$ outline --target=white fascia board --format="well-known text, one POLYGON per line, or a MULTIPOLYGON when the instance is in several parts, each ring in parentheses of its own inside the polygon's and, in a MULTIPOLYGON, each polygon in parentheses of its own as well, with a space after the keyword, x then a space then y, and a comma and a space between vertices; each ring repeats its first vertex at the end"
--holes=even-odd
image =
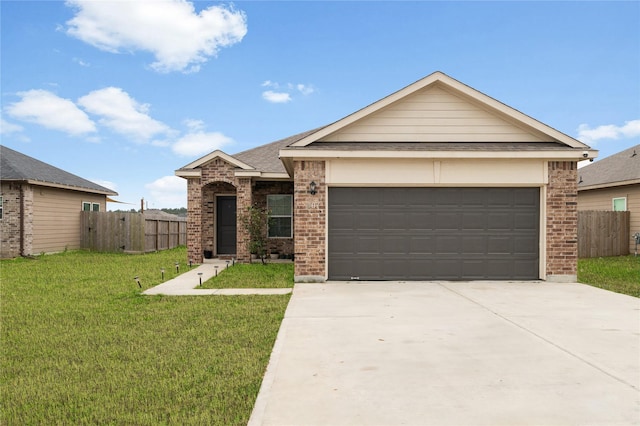
POLYGON ((188 178, 197 178, 201 177, 201 169, 188 170, 184 170, 180 169, 175 171, 175 175, 179 177, 188 178))
MULTIPOLYGON (((550 159, 573 160, 577 161, 585 159, 582 151, 507 151, 392 151, 388 150, 382 151, 354 151, 314 150, 310 149, 298 150, 292 150, 284 149, 280 151, 280 158, 310 159, 353 158, 531 158, 550 159)), ((589 157, 597 155, 597 151, 592 150, 590 151, 584 151, 589 157)))
POLYGON ((280 172, 263 172, 261 175, 262 178, 267 179, 287 179, 287 180, 291 179, 291 177, 288 173, 280 172))
POLYGON ((236 170, 234 173, 235 176, 240 177, 259 177, 263 174, 259 171, 255 170, 236 170))
POLYGON ((216 158, 220 158, 229 163, 235 166, 245 170, 255 170, 253 167, 219 150, 217 150, 183 167, 182 169, 193 169, 202 165, 216 158))

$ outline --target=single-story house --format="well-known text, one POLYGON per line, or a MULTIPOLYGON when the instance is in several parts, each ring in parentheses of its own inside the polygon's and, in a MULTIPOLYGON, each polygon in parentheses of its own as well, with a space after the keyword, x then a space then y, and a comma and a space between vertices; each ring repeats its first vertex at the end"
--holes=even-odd
POLYGON ((272 214, 268 232, 269 249, 295 255, 295 278, 296 282, 335 280, 535 280, 576 281, 577 262, 577 161, 597 156, 596 150, 440 72, 436 72, 332 124, 233 155, 217 150, 175 171, 188 181, 188 257, 195 262, 203 261, 203 251, 211 251, 214 256, 230 255, 241 261, 248 261, 247 235, 237 218, 251 205, 265 206, 272 214))
POLYGON ((588 165, 578 170, 578 210, 630 211, 630 227, 631 233, 629 240, 629 249, 632 254, 635 250, 635 239, 630 237, 636 233, 640 233, 640 145, 637 145, 588 165))
POLYGON ((43 253, 48 253, 80 248, 80 211, 105 211, 108 196, 118 195, 114 191, 6 147, 0 145, 0 192, 1 258, 8 258, 43 253))

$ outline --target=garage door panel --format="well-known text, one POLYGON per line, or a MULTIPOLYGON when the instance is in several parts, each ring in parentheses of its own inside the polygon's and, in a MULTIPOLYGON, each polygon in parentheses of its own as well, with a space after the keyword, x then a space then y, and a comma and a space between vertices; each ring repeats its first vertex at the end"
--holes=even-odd
POLYGON ((330 188, 328 210, 328 266, 330 279, 349 279, 354 276, 362 279, 439 280, 498 279, 537 279, 539 264, 539 188, 330 188))
POLYGON ((410 253, 418 255, 419 254, 431 254, 436 252, 436 248, 435 239, 430 236, 414 236, 416 235, 410 237, 409 252, 410 253))

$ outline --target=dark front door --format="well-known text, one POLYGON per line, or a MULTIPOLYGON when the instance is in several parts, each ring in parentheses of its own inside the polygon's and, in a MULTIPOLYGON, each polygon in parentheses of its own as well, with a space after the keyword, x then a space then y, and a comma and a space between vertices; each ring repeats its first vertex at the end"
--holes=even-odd
POLYGON ((216 198, 217 203, 216 210, 216 234, 217 248, 216 252, 218 255, 225 254, 236 254, 236 196, 220 196, 216 198))

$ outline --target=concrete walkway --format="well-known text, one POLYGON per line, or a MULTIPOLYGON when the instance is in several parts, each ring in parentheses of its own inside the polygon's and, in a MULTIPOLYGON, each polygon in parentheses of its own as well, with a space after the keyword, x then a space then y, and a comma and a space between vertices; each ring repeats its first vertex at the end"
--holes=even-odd
POLYGON ((248 425, 386 425, 640 425, 640 299, 574 283, 513 282, 362 282, 352 283, 296 284, 283 321, 248 425))
POLYGON ((227 267, 227 262, 222 260, 215 259, 209 261, 182 274, 175 278, 153 287, 146 290, 141 294, 150 295, 191 296, 196 295, 271 295, 288 294, 292 292, 292 288, 249 288, 227 289, 203 289, 199 288, 201 278, 202 284, 216 275, 216 266, 218 274, 227 267))

